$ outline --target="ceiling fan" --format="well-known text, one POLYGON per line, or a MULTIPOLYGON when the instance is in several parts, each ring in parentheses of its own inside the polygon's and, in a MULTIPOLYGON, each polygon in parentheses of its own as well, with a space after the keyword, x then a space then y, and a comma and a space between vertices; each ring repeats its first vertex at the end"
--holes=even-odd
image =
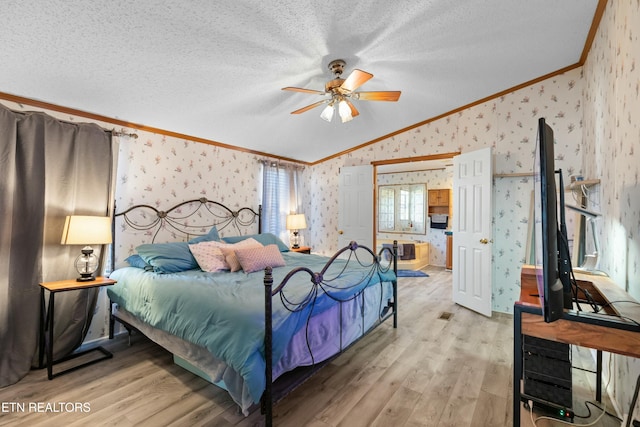
POLYGON ((351 101, 353 99, 372 101, 397 101, 401 95, 401 91, 370 91, 356 92, 354 91, 374 76, 370 73, 356 69, 345 79, 341 78, 346 62, 340 59, 329 62, 328 66, 329 70, 334 74, 334 79, 326 83, 324 91, 294 87, 286 87, 281 90, 285 90, 316 94, 329 97, 294 111, 290 114, 300 114, 323 104, 328 104, 321 114, 321 118, 329 122, 331 122, 336 106, 343 123, 351 120, 360 114, 351 101))

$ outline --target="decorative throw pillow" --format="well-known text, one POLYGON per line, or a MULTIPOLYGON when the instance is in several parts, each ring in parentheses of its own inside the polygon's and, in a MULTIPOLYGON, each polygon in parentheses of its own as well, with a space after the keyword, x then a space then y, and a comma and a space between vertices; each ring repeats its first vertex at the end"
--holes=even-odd
POLYGON ((137 247, 136 251, 146 263, 152 266, 155 272, 164 273, 171 273, 189 270, 198 268, 198 264, 189 249, 187 242, 173 242, 167 243, 144 244, 137 247))
POLYGON ((138 254, 134 254, 125 259, 125 260, 130 266, 147 270, 149 269, 153 269, 153 267, 145 262, 143 258, 138 254))
POLYGON ((276 243, 262 247, 242 248, 235 249, 236 256, 243 270, 247 273, 249 273, 261 270, 269 266, 273 268, 278 267, 285 266, 285 262, 276 243))
POLYGON ((236 272, 242 269, 242 268, 236 256, 233 248, 228 247, 224 248, 221 248, 222 253, 229 268, 230 272, 236 272))
MULTIPOLYGON (((254 239, 247 239, 234 244, 231 244, 215 241, 202 242, 194 244, 189 244, 189 248, 201 269, 207 272, 216 272, 224 270, 238 271, 233 269, 222 250, 243 247, 263 247, 260 243, 254 239)), ((233 263, 234 259, 229 259, 233 263)), ((234 265, 238 263, 236 261, 234 265)))
POLYGON ((189 244, 189 248, 201 269, 207 272, 215 272, 228 269, 228 265, 225 263, 224 256, 221 251, 219 246, 219 242, 210 241, 208 242, 202 242, 194 244, 189 244))
POLYGON ((281 252, 285 252, 289 251, 289 247, 279 238, 275 235, 271 233, 263 233, 259 234, 255 234, 251 235, 239 236, 223 237, 222 240, 228 243, 236 243, 242 241, 246 239, 252 238, 256 240, 264 246, 272 244, 276 244, 281 252))

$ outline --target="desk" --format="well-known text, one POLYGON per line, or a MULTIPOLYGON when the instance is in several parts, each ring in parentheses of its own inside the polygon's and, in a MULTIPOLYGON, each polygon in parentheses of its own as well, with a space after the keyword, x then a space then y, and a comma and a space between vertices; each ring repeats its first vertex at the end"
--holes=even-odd
POLYGON ((51 380, 55 377, 75 370, 81 367, 87 366, 102 360, 112 358, 112 354, 100 346, 79 352, 75 352, 56 361, 53 360, 53 342, 55 293, 61 292, 79 290, 112 285, 116 283, 115 280, 102 277, 98 277, 91 281, 79 282, 74 279, 52 282, 46 282, 40 283, 41 291, 40 316, 40 337, 39 360, 39 366, 43 368, 43 360, 45 348, 47 359, 47 369, 48 379, 51 380), (103 353, 103 357, 81 364, 60 372, 53 374, 53 365, 65 361, 73 359, 93 351, 99 351, 103 353), (45 290, 49 291, 49 298, 48 309, 45 308, 45 290))
MULTIPOLYGON (((513 426, 520 426, 521 404, 521 386, 523 375, 523 357, 522 336, 525 335, 589 348, 598 350, 598 384, 596 392, 598 401, 601 393, 601 351, 634 357, 640 357, 640 328, 634 320, 640 322, 640 305, 627 303, 615 304, 606 310, 609 315, 589 313, 565 310, 562 318, 550 323, 544 322, 539 302, 534 266, 523 266, 521 274, 521 293, 520 300, 514 304, 513 421, 513 426)), ((632 297, 607 277, 575 273, 578 286, 588 291, 599 304, 620 301, 633 301, 632 297)))

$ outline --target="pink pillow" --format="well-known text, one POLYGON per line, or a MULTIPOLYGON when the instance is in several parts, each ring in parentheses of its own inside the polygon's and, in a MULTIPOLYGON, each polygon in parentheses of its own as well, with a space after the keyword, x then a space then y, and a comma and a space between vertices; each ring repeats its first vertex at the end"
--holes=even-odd
MULTIPOLYGON (((231 244, 215 241, 210 241, 193 244, 189 244, 189 248, 201 269, 207 272, 216 272, 224 270, 238 271, 233 269, 227 260, 223 250, 248 247, 263 247, 263 245, 253 238, 249 238, 236 243, 231 244)), ((239 269, 237 261, 234 265, 239 269)))
POLYGON ((278 267, 285 266, 285 262, 277 245, 273 244, 258 248, 239 248, 235 249, 236 256, 243 270, 247 273, 249 273, 261 270, 268 266, 272 267, 278 267))

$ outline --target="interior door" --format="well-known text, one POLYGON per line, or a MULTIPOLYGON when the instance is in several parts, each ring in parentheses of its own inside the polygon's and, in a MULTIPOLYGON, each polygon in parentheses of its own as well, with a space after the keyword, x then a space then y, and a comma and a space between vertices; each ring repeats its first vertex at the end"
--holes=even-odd
POLYGON ((342 248, 348 245, 351 241, 355 241, 360 245, 367 246, 375 252, 373 246, 373 214, 374 206, 373 195, 374 191, 373 168, 372 164, 359 166, 342 167, 340 171, 339 204, 338 247, 342 248))
POLYGON ((490 317, 492 310, 492 230, 491 226, 492 212, 492 151, 491 147, 459 155, 454 158, 453 197, 454 209, 453 238, 453 302, 490 317))

